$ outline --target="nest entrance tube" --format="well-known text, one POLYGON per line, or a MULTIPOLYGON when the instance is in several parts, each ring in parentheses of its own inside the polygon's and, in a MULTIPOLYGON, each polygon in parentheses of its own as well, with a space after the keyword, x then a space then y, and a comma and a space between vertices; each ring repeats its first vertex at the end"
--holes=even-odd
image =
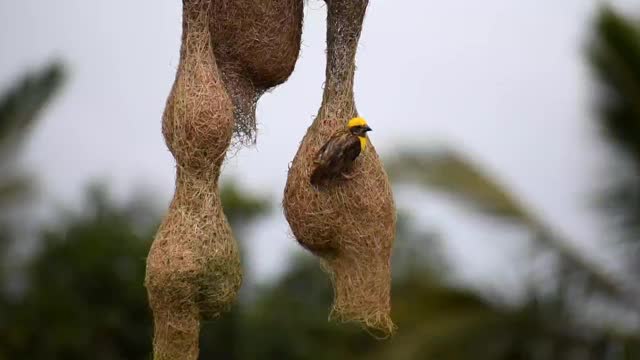
POLYGON ((285 216, 291 227, 293 234, 301 245, 321 258, 322 267, 328 272, 334 287, 334 302, 330 317, 337 320, 356 322, 383 335, 391 335, 395 327, 390 316, 391 256, 393 243, 395 239, 396 213, 390 183, 374 147, 370 144, 356 161, 351 179, 345 182, 337 182, 321 190, 316 189, 310 185, 309 178, 314 166, 314 155, 335 132, 345 127, 349 119, 358 115, 355 104, 353 90, 356 51, 368 0, 327 0, 328 9, 327 24, 327 58, 326 79, 322 104, 317 116, 304 137, 290 169, 284 193, 283 205, 285 216))

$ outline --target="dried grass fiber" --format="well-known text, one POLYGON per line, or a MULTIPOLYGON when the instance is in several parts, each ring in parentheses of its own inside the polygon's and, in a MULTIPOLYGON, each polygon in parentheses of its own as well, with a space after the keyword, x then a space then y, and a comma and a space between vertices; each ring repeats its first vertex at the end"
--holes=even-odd
POLYGON ((395 206, 389 181, 374 147, 370 144, 356 161, 353 179, 337 182, 325 188, 317 190, 309 184, 315 154, 336 130, 345 127, 349 119, 357 115, 353 92, 353 85, 356 51, 368 0, 327 0, 328 10, 326 80, 322 104, 317 117, 309 128, 290 167, 283 202, 285 215, 298 242, 320 258, 323 267, 329 274, 334 286, 334 302, 330 317, 342 321, 354 321, 384 336, 392 334, 394 326, 390 316, 390 294, 391 276, 390 261, 395 234, 396 218, 395 206))
POLYGON ((233 102, 236 122, 235 131, 237 141, 244 144, 255 142, 256 124, 256 104, 261 95, 271 88, 286 81, 292 72, 299 54, 302 30, 303 10, 303 0, 212 0, 210 29, 212 36, 214 53, 225 84, 233 102))
POLYGON ((176 188, 169 210, 157 233, 148 256, 145 284, 154 318, 154 360, 175 359, 195 360, 198 356, 198 338, 201 319, 216 317, 233 302, 241 283, 241 270, 238 249, 222 209, 218 192, 218 181, 223 160, 230 143, 234 127, 233 104, 225 89, 214 58, 209 30, 210 0, 183 0, 183 33, 179 67, 164 113, 162 130, 166 143, 177 163, 176 188))

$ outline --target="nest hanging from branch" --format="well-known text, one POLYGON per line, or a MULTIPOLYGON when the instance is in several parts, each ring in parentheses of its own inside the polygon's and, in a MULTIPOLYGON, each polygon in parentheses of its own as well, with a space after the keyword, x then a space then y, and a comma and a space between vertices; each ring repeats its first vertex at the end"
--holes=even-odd
POLYGON ((267 90, 285 81, 292 72, 299 52, 302 21, 302 0, 183 0, 183 31, 179 65, 174 83, 165 108, 162 128, 166 143, 177 163, 176 188, 169 210, 156 235, 149 254, 145 281, 154 318, 154 359, 197 359, 200 321, 218 316, 235 300, 242 278, 238 249, 220 202, 218 183, 221 167, 235 131, 239 138, 253 138, 255 130, 255 106, 259 96, 267 90))
POLYGON ((238 249, 222 209, 218 192, 220 169, 231 139, 234 125, 233 104, 224 87, 212 51, 209 30, 210 0, 183 0, 183 33, 179 68, 164 112, 162 129, 166 143, 177 163, 176 188, 169 210, 157 233, 148 256, 145 284, 154 318, 154 359, 197 359, 200 320, 217 316, 233 302, 241 284, 241 270, 238 249))
POLYGON ((355 162, 352 179, 333 183, 318 190, 310 184, 310 176, 314 168, 314 159, 317 152, 333 133, 346 127, 348 120, 357 116, 353 93, 356 51, 368 0, 327 0, 328 10, 326 80, 322 104, 317 117, 309 128, 292 163, 288 176, 283 203, 286 218, 298 243, 321 258, 322 266, 329 274, 334 286, 334 302, 330 317, 343 321, 355 321, 386 336, 393 332, 394 325, 390 317, 390 291, 391 279, 390 258, 395 237, 396 213, 389 180, 374 147, 370 144, 355 162))
POLYGON ((256 129, 256 104, 261 95, 271 88, 286 81, 292 72, 299 54, 302 30, 303 10, 303 0, 214 0, 211 10, 210 30, 212 35, 214 53, 225 84, 234 104, 235 132, 237 141, 244 144, 254 142, 256 129))

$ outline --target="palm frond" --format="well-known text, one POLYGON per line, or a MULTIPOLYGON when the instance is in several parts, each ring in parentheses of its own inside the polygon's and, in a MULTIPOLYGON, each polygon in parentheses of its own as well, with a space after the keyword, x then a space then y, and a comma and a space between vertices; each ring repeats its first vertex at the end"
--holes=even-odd
POLYGON ((388 172, 392 180, 419 184, 430 190, 446 194, 470 207, 483 215, 492 217, 526 227, 532 234, 537 244, 556 253, 566 267, 584 274, 588 277, 592 288, 601 290, 616 297, 624 304, 640 311, 640 305, 635 286, 606 270, 599 264, 588 258, 533 213, 509 190, 471 161, 451 150, 429 152, 408 150, 402 152, 396 157, 386 162, 388 172))
POLYGON ((640 164, 640 29, 629 20, 619 15, 609 8, 603 8, 596 20, 595 27, 595 33, 588 49, 588 58, 599 82, 600 90, 598 108, 600 115, 600 123, 608 139, 633 158, 636 164, 640 164))
POLYGON ((405 151, 389 162, 387 168, 391 179, 400 182, 407 181, 416 182, 429 188, 446 194, 464 202, 483 213, 487 213, 493 216, 513 221, 528 222, 529 216, 526 210, 517 200, 514 196, 492 178, 483 173, 481 169, 463 156, 451 150, 427 153, 421 151, 405 151))
MULTIPOLYGON (((610 8, 604 6, 596 18, 594 32, 589 46, 588 58, 601 91, 598 95, 598 121, 608 143, 618 152, 621 167, 607 173, 603 180, 606 189, 597 194, 595 201, 597 207, 606 215, 613 232, 624 245, 638 249, 640 232, 640 178, 637 174, 640 170, 640 28, 634 21, 619 14, 610 8)), ((639 259, 630 259, 636 269, 640 266, 639 259)))
POLYGON ((6 153, 11 153, 25 136, 27 132, 35 122, 40 112, 59 88, 64 78, 64 71, 63 67, 60 63, 54 62, 43 69, 26 75, 13 87, 6 92, 0 99, 0 155, 9 155, 6 153))

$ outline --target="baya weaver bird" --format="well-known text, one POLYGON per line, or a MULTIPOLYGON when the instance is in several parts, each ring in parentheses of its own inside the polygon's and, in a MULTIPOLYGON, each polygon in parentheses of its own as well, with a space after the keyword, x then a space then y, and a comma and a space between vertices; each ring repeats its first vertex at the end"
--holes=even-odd
POLYGON ((345 179, 350 179, 354 176, 346 173, 350 171, 356 158, 366 149, 367 143, 366 133, 372 130, 364 119, 360 117, 355 117, 349 121, 346 128, 336 131, 329 139, 319 150, 316 155, 314 161, 315 167, 310 178, 311 184, 316 186, 325 181, 341 177, 345 179))

